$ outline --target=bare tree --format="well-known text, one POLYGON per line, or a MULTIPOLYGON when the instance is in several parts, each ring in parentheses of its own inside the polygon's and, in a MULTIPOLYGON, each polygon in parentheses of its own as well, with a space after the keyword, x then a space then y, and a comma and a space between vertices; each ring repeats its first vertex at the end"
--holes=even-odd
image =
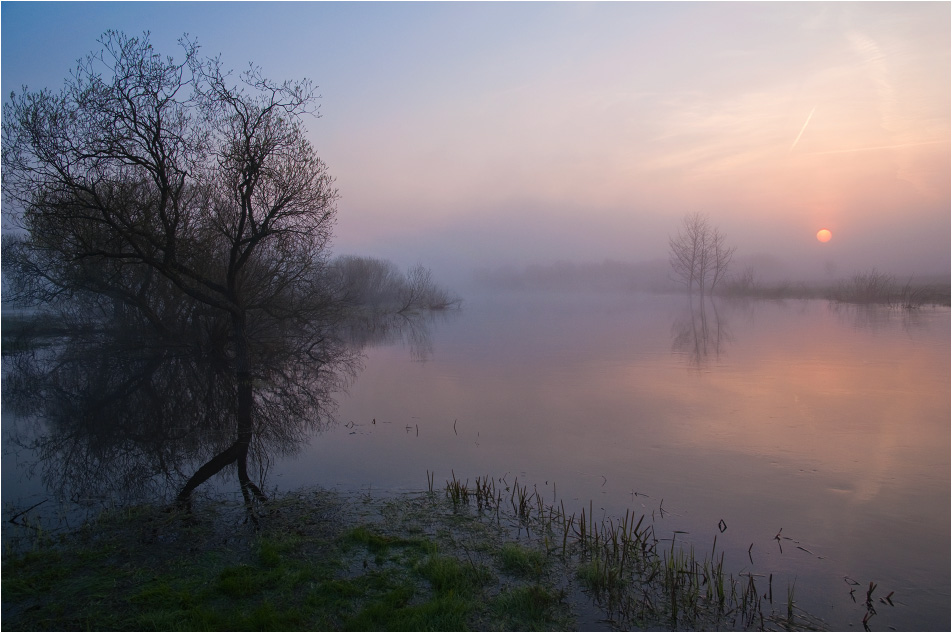
POLYGON ((690 293, 698 283, 698 278, 701 266, 701 259, 703 255, 703 235, 708 231, 706 218, 699 213, 694 213, 683 218, 681 226, 676 236, 669 238, 670 253, 669 258, 675 277, 687 287, 690 293))
POLYGON ((336 193, 332 180, 304 133, 303 116, 316 114, 316 91, 309 81, 272 82, 253 66, 234 81, 217 59, 202 59, 195 41, 180 40, 185 59, 164 58, 153 50, 147 33, 138 39, 110 30, 100 40, 102 49, 81 61, 60 90, 14 93, 3 109, 2 166, 4 209, 25 232, 26 238, 17 245, 17 271, 31 279, 19 285, 24 297, 38 301, 81 294, 103 297, 138 313, 174 338, 173 323, 205 323, 189 331, 210 332, 205 343, 217 345, 236 377, 236 442, 211 461, 205 473, 236 462, 245 497, 250 492, 245 462, 254 429, 256 367, 275 351, 274 341, 291 332, 315 364, 325 360, 324 334, 316 317, 329 309, 319 282, 334 221, 336 193))
POLYGON ((712 263, 710 278, 710 292, 713 293, 720 282, 725 278, 734 254, 736 250, 736 246, 728 246, 726 242, 726 235, 722 233, 719 229, 715 227, 712 232, 710 238, 711 255, 712 263))
POLYGON ((676 278, 691 292, 698 291, 703 298, 706 291, 712 293, 725 276, 737 247, 727 246, 725 235, 717 227, 712 227, 703 213, 695 212, 684 217, 676 236, 669 238, 670 253, 669 260, 676 278))

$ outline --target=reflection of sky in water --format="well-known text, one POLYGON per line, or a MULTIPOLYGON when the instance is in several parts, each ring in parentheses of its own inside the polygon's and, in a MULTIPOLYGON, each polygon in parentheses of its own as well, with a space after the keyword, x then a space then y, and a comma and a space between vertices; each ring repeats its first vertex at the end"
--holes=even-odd
POLYGON ((365 370, 340 405, 341 426, 317 438, 292 462, 277 465, 271 483, 284 487, 312 483, 364 489, 424 489, 428 469, 443 483, 453 470, 462 479, 486 475, 529 483, 580 507, 592 499, 597 509, 615 515, 629 508, 655 515, 658 531, 684 529, 700 549, 708 548, 722 518, 730 528, 717 541, 731 550, 738 567, 749 566, 757 573, 786 572, 811 581, 797 583, 798 597, 833 622, 860 624, 850 609, 845 575, 903 594, 909 608, 880 615, 880 625, 935 627, 936 612, 945 619, 949 605, 949 311, 927 309, 911 314, 808 302, 723 304, 692 315, 683 297, 611 299, 595 295, 582 299, 513 297, 467 301, 461 314, 434 329, 431 355, 422 363, 401 346, 370 349, 365 370), (780 531, 801 544, 772 539, 780 531), (753 542, 754 565, 746 554, 753 542))

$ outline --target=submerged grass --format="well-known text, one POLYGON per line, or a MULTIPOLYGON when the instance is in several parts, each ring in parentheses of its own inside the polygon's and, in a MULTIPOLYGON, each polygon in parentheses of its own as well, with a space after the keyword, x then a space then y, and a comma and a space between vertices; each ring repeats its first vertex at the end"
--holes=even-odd
POLYGON ((52 538, 8 541, 3 562, 3 622, 8 630, 567 630, 579 627, 578 613, 585 612, 584 628, 598 622, 622 629, 714 629, 811 628, 819 623, 794 611, 793 594, 775 610, 753 575, 730 575, 715 547, 704 558, 674 539, 663 548, 652 524, 629 513, 617 520, 595 521, 590 507, 575 514, 545 503, 533 488, 479 477, 474 487, 453 477, 442 495, 435 492, 428 472, 428 492, 384 500, 312 490, 287 495, 272 502, 256 529, 237 505, 210 501, 191 516, 148 506, 105 515, 78 530, 52 538))

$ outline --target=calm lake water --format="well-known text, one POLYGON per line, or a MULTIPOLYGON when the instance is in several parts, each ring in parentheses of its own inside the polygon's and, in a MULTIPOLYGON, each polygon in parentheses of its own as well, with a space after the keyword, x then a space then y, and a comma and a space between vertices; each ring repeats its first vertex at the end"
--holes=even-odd
POLYGON ((870 625, 873 630, 948 630, 950 622, 950 312, 943 308, 903 312, 877 307, 835 306, 823 301, 707 303, 702 311, 682 297, 513 295, 468 298, 461 311, 435 324, 428 338, 369 349, 364 370, 339 404, 339 425, 315 438, 296 457, 275 463, 270 483, 285 489, 317 483, 330 487, 384 491, 425 489, 427 470, 435 472, 438 486, 455 474, 461 480, 487 475, 531 485, 574 512, 593 503, 597 514, 620 516, 629 508, 653 518, 658 535, 683 529, 679 537, 705 552, 716 538, 733 571, 772 574, 778 592, 795 583, 797 603, 835 628, 861 630, 869 581, 878 583, 874 597, 893 593, 894 607, 881 602, 870 625))
MULTIPOLYGON (((462 310, 439 315, 430 327, 398 342, 366 348, 364 367, 345 395, 338 397, 337 425, 315 435, 292 456, 273 458, 265 487, 288 490, 311 485, 383 494, 426 489, 429 470, 440 486, 454 474, 462 480, 485 476, 526 484, 571 513, 592 506, 597 516, 623 516, 629 508, 654 523, 657 536, 672 535, 706 553, 715 542, 733 573, 773 574, 773 589, 785 599, 787 586, 794 585, 798 605, 838 630, 862 630, 867 585, 877 583, 875 598, 893 593, 894 607, 877 601, 872 630, 948 630, 950 625, 950 310, 942 307, 905 312, 876 307, 835 306, 823 301, 705 303, 703 310, 682 296, 515 294, 467 297, 462 310)), ((45 496, 40 480, 23 476, 30 456, 14 453, 5 438, 3 464, 5 519, 13 499, 19 509, 45 496)), ((4 428, 31 425, 4 410, 4 428)), ((234 492, 233 472, 224 488, 234 492)))

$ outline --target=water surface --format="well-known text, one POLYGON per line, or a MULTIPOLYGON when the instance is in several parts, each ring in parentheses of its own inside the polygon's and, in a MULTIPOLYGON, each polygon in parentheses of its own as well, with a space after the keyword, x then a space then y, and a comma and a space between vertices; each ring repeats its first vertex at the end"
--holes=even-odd
POLYGON ((610 516, 634 508, 655 520, 658 534, 678 530, 701 551, 709 550, 716 535, 735 571, 772 574, 778 592, 795 583, 798 603, 836 628, 861 627, 867 583, 877 582, 876 597, 894 591, 895 607, 880 604, 872 629, 948 629, 950 606, 950 318, 946 308, 902 312, 879 307, 838 306, 822 301, 706 303, 702 310, 682 297, 515 295, 468 299, 462 311, 435 328, 426 344, 371 347, 363 371, 339 406, 340 425, 314 439, 298 456, 275 464, 273 482, 282 487, 316 483, 350 489, 417 490, 426 487, 426 470, 435 472, 438 484, 455 475, 462 479, 485 475, 528 484, 557 499, 610 516), (847 578, 859 583, 853 603, 847 578))
MULTIPOLYGON (((347 394, 337 396, 337 425, 305 419, 296 397, 270 399, 267 432, 256 444, 267 471, 265 490, 320 486, 383 494, 426 489, 428 470, 440 486, 454 474, 462 480, 484 476, 527 485, 571 513, 591 507, 597 517, 619 517, 630 509, 645 515, 657 535, 694 545, 700 556, 716 543, 732 573, 772 575, 775 599, 785 601, 787 586, 794 586, 798 605, 838 629, 862 629, 866 586, 877 583, 876 598, 893 592, 894 607, 877 601, 873 630, 947 630, 950 623, 950 311, 946 308, 907 311, 830 304, 824 301, 691 303, 683 295, 513 294, 468 297, 462 310, 400 329, 398 318, 353 337, 367 356, 347 394)), ((148 494, 189 475, 231 437, 216 438, 214 430, 196 430, 206 396, 175 368, 192 366, 174 356, 172 365, 114 361, 89 353, 63 357, 71 363, 41 398, 28 389, 4 403, 3 518, 46 499, 109 495, 129 481, 148 494), (130 368, 145 364, 150 373, 129 403, 88 397, 96 383, 125 386, 130 368), (28 470, 38 457, 9 438, 43 437, 47 462, 28 470), (92 415, 67 395, 75 391, 95 404, 92 415)), ((232 470, 215 482, 220 491, 236 494, 232 470)), ((5 357, 5 382, 13 377, 5 357)))

